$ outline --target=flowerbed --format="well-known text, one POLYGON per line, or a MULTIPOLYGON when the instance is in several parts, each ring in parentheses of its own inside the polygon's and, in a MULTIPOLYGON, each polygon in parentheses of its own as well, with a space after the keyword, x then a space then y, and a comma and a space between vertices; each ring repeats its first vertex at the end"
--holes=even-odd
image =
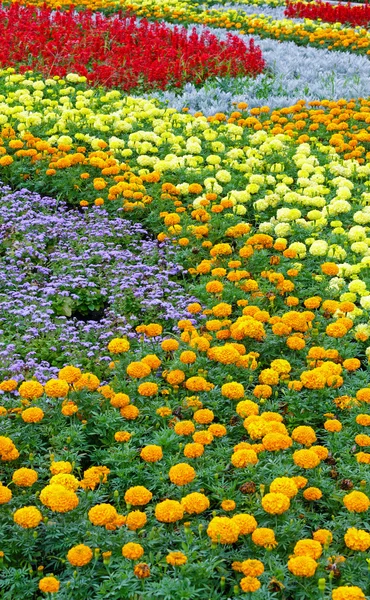
POLYGON ((311 3, 297 2, 287 2, 286 12, 285 13, 287 17, 302 17, 312 19, 320 19, 326 22, 348 24, 355 26, 367 27, 370 21, 370 8, 368 4, 361 6, 346 4, 340 4, 336 5, 326 2, 311 3))
MULTIPOLYGON (((369 559, 370 370, 370 98, 299 100, 286 105, 252 107, 239 98, 226 112, 189 114, 157 100, 129 97, 122 90, 91 86, 87 80, 93 71, 50 76, 8 68, 0 72, 0 222, 0 333, 0 460, 0 595, 1 599, 112 600, 235 600, 241 598, 276 600, 368 600, 369 559)), ((96 26, 167 32, 173 39, 220 42, 199 30, 190 36, 141 21, 86 13, 39 11, 45 30, 65 24, 65 34, 80 36, 76 22, 92 34, 96 26)), ((216 19, 213 26, 230 28, 257 21, 240 11, 205 11, 194 3, 146 3, 130 7, 141 16, 193 23, 216 19)), ((277 31, 312 31, 320 31, 316 24, 301 24, 277 21, 277 31)), ((36 13, 16 6, 8 14, 22 16, 36 13)), ((367 43, 368 36, 356 28, 356 44, 367 43)), ((104 12, 114 13, 115 4, 103 5, 104 12)), ((275 21, 262 17, 258 21, 269 27, 275 21)), ((325 25, 325 41, 334 28, 325 25)), ((367 58, 351 57, 354 66, 367 58)))
POLYGON ((181 87, 187 80, 199 84, 209 77, 218 76, 255 75, 263 71, 264 63, 260 50, 251 43, 248 49, 240 38, 231 35, 226 42, 221 42, 213 35, 206 32, 200 36, 194 31, 189 35, 185 28, 171 30, 163 24, 155 23, 149 24, 144 20, 138 23, 135 18, 125 19, 115 15, 108 17, 88 12, 60 12, 45 8, 24 7, 16 4, 0 9, 0 33, 1 39, 0 66, 18 66, 20 73, 30 69, 37 70, 46 76, 64 76, 72 71, 85 76, 90 83, 120 88, 126 91, 139 87, 143 89, 156 87, 163 89, 169 86, 181 87))

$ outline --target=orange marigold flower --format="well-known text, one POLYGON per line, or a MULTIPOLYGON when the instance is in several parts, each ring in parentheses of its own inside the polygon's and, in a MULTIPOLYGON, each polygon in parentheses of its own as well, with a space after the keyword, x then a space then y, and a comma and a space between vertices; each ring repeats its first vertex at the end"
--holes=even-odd
POLYGON ((208 432, 215 437, 222 437, 227 434, 227 430, 225 426, 221 424, 215 423, 214 423, 209 426, 208 431, 208 432))
POLYGON ((256 545, 264 547, 268 549, 272 549, 278 545, 277 540, 276 542, 274 531, 268 528, 256 528, 252 534, 252 540, 256 545))
POLYGON ((40 496, 40 500, 42 503, 53 511, 63 513, 68 512, 74 509, 78 506, 79 502, 78 498, 75 492, 59 484, 51 484, 42 489, 40 496))
POLYGON ((38 398, 42 396, 44 389, 42 385, 37 381, 26 381, 21 384, 18 390, 20 397, 26 399, 33 400, 38 398))
POLYGON ((296 465, 302 468, 309 469, 314 468, 320 464, 320 459, 316 452, 310 449, 301 449, 303 450, 298 450, 294 452, 293 456, 293 460, 296 465))
POLYGON ((342 429, 342 425, 339 420, 335 419, 329 419, 324 422, 324 427, 327 431, 332 432, 340 432, 342 429))
POLYGON ((114 338, 109 342, 108 347, 108 351, 112 354, 118 354, 127 352, 130 348, 130 344, 126 338, 114 338))
POLYGON ((189 494, 181 499, 181 503, 186 513, 191 514, 200 514, 209 508, 210 504, 209 499, 203 494, 198 492, 194 492, 189 494))
POLYGON ((47 593, 54 593, 58 592, 60 587, 60 583, 58 579, 57 579, 53 576, 47 576, 40 579, 38 588, 39 587, 40 591, 47 593))
POLYGON ((204 430, 203 431, 199 431, 194 433, 192 437, 193 441, 197 443, 204 445, 202 446, 211 444, 214 438, 212 433, 210 431, 204 430))
POLYGON ((132 542, 129 542, 122 547, 122 555, 126 558, 132 560, 136 560, 140 558, 144 555, 144 550, 142 546, 140 544, 132 542))
POLYGON ((261 502, 263 509, 267 512, 271 514, 282 514, 287 511, 290 507, 290 499, 286 495, 279 492, 274 492, 266 494, 262 499, 261 502))
POLYGON ((193 392, 210 391, 214 386, 210 383, 206 381, 203 377, 199 376, 195 376, 190 378, 186 381, 185 385, 187 389, 193 392))
POLYGON ((331 262, 326 262, 321 265, 321 269, 324 274, 327 275, 332 276, 336 276, 339 272, 339 268, 335 263, 331 262))
POLYGON ((359 434, 355 436, 355 441, 359 446, 364 447, 370 446, 370 436, 369 436, 365 434, 359 434))
POLYGON ((58 378, 65 381, 70 384, 76 383, 81 377, 82 373, 80 369, 76 367, 72 366, 66 366, 61 369, 58 374, 58 378))
POLYGON ((236 506, 236 504, 234 500, 226 499, 221 502, 221 508, 227 512, 230 511, 234 510, 236 506))
POLYGON ((258 577, 262 575, 264 571, 264 567, 263 563, 259 560, 255 559, 246 559, 248 560, 244 560, 241 564, 241 569, 242 573, 246 576, 253 577, 258 577))
POLYGON ((140 361, 135 361, 137 362, 132 362, 127 366, 126 371, 129 376, 133 378, 137 378, 138 379, 146 377, 151 373, 151 369, 149 365, 140 361))
POLYGON ((80 545, 75 546, 68 551, 67 558, 71 565, 76 567, 80 567, 84 566, 90 562, 93 557, 93 553, 91 549, 87 546, 83 544, 78 544, 80 545))
POLYGON ((144 511, 137 510, 136 511, 132 511, 128 513, 125 523, 128 529, 135 531, 144 527, 147 522, 147 517, 144 511))
POLYGON ((175 386, 181 384, 185 379, 185 375, 183 371, 179 369, 174 369, 176 370, 170 371, 168 372, 166 378, 167 383, 168 383, 173 386, 175 386))
POLYGON ((222 385, 221 390, 221 394, 226 397, 233 400, 238 400, 244 397, 245 392, 244 387, 242 384, 235 382, 232 382, 222 385))
POLYGON ((161 446, 153 445, 148 445, 141 450, 140 456, 144 461, 149 462, 156 462, 162 459, 163 457, 163 452, 161 446))
POLYGON ((68 461, 54 461, 51 463, 50 470, 53 476, 59 473, 71 473, 72 471, 72 464, 68 461))
POLYGON ((138 417, 140 413, 139 409, 135 406, 130 404, 130 405, 124 407, 120 409, 120 415, 124 418, 128 420, 134 420, 138 417))
POLYGON ((10 380, 5 380, 0 383, 0 390, 4 391, 5 392, 9 392, 13 391, 17 389, 18 383, 17 381, 13 379, 8 379, 10 380))
POLYGON ((370 403, 370 388, 361 388, 361 389, 357 391, 356 396, 357 400, 361 401, 362 402, 370 403))
POLYGON ((174 500, 167 499, 162 502, 156 505, 155 512, 155 516, 158 521, 166 523, 172 523, 182 519, 185 510, 182 504, 174 500))
POLYGON ((261 385, 256 385, 253 391, 253 395, 258 398, 262 398, 266 399, 270 397, 272 394, 272 388, 268 385, 263 384, 261 385))
POLYGON ((258 525, 256 519, 251 515, 247 513, 240 513, 233 515, 232 520, 238 527, 241 535, 246 535, 251 533, 255 531, 258 525))
POLYGON ((181 421, 177 422, 174 428, 175 433, 179 435, 186 436, 190 435, 195 432, 195 427, 193 422, 189 420, 183 420, 185 421, 181 421))
POLYGON ((204 451, 204 447, 202 444, 198 443, 190 443, 185 445, 184 450, 184 456, 188 458, 197 458, 203 455, 204 451))
POLYGON ((98 484, 107 482, 107 477, 110 472, 109 468, 102 466, 94 466, 84 471, 84 477, 80 484, 85 489, 89 489, 94 490, 98 484))
POLYGON ((182 352, 179 358, 180 361, 184 364, 192 364, 196 362, 197 354, 196 356, 195 352, 188 350, 190 351, 186 351, 182 352))
MULTIPOLYGON (((34 528, 38 526, 42 519, 42 515, 40 511, 34 506, 26 506, 19 509, 15 512, 13 516, 14 522, 23 528, 28 528, 26 529, 34 528)), ((1 486, 0 488, 0 495, 1 493, 1 486)))
POLYGON ((115 393, 110 399, 110 403, 113 407, 118 408, 123 408, 129 405, 130 403, 130 399, 128 395, 124 393, 115 393))
POLYGON ((32 469, 26 468, 21 468, 15 471, 14 471, 12 476, 12 480, 17 486, 24 487, 29 487, 33 485, 38 479, 38 475, 36 471, 32 469))
POLYGON ((322 493, 320 489, 316 487, 310 487, 305 490, 304 489, 303 495, 306 500, 310 501, 314 501, 318 500, 322 498, 322 493))
POLYGON ((325 529, 319 529, 313 533, 313 539, 319 542, 323 545, 327 544, 328 545, 332 542, 333 538, 332 534, 329 530, 325 529))
POLYGON ((358 414, 356 418, 356 423, 362 426, 370 426, 370 414, 358 414))
POLYGON ((148 564, 146 563, 138 563, 134 568, 134 575, 140 579, 144 579, 149 577, 150 575, 150 569, 148 564))
POLYGON ((231 463, 237 468, 243 468, 250 464, 254 465, 258 463, 258 457, 255 451, 246 449, 242 449, 236 451, 231 458, 231 463))
POLYGON ((344 537, 345 545, 352 550, 359 551, 367 551, 370 547, 370 534, 363 530, 352 527, 348 529, 344 537))
POLYGON ((158 369, 161 364, 161 360, 158 358, 156 354, 148 354, 141 359, 141 362, 148 365, 152 370, 154 370, 158 369))
POLYGON ((175 465, 170 468, 169 475, 170 481, 176 485, 181 486, 185 485, 193 481, 196 476, 196 473, 193 467, 192 467, 186 463, 180 463, 175 465))
POLYGON ((314 559, 309 556, 295 556, 290 558, 288 562, 288 570, 296 576, 303 577, 311 577, 315 574, 318 564, 314 559))
POLYGON ((196 422, 200 424, 206 424, 211 423, 214 419, 214 414, 212 410, 206 409, 199 409, 201 410, 197 410, 194 414, 193 417, 196 422))
POLYGON ((367 511, 370 505, 370 501, 366 494, 362 492, 357 491, 353 491, 345 496, 344 495, 343 502, 347 509, 351 512, 357 512, 359 513, 367 511))
POLYGON ((37 407, 32 407, 25 410, 21 413, 21 416, 24 422, 29 423, 36 423, 40 422, 43 418, 44 417, 44 413, 41 408, 37 407))
POLYGON ((299 426, 292 430, 291 436, 293 440, 309 448, 317 439, 315 432, 312 427, 306 426, 299 426))
POLYGON ((239 534, 240 530, 237 524, 231 519, 227 517, 214 517, 210 522, 207 529, 207 534, 211 539, 213 543, 227 544, 231 544, 235 543, 238 539, 239 534))
POLYGON ((269 433, 263 437, 262 442, 264 448, 268 451, 277 451, 286 449, 292 446, 292 439, 288 436, 283 434, 277 433, 269 433))
POLYGON ((104 504, 99 504, 91 508, 88 512, 88 517, 91 523, 96 526, 104 526, 111 523, 115 521, 117 517, 117 513, 116 508, 109 504, 103 503, 104 504))
POLYGON ((366 600, 366 597, 363 591, 357 586, 340 586, 332 591, 332 600, 366 600))
POLYGON ((78 380, 74 385, 74 386, 76 390, 88 389, 89 391, 93 391, 97 390, 100 384, 99 380, 94 374, 90 373, 84 373, 78 380))
POLYGON ((320 542, 316 540, 305 539, 299 540, 296 544, 294 548, 294 555, 299 556, 309 556, 314 559, 316 559, 320 557, 322 553, 322 547, 320 542))
POLYGON ((153 495, 146 487, 142 486, 135 486, 129 488, 125 493, 124 499, 126 503, 135 506, 143 506, 147 504, 151 501, 153 495))
POLYGON ((273 480, 270 486, 270 492, 279 493, 283 494, 291 500, 298 492, 298 488, 296 484, 292 478, 285 477, 281 477, 273 480))
POLYGON ((258 590, 261 586, 261 584, 259 580, 255 577, 254 577, 247 576, 242 578, 240 582, 240 586, 243 592, 247 593, 248 592, 253 592, 258 590))
POLYGON ((258 404, 252 401, 247 399, 248 400, 243 400, 238 403, 236 407, 236 410, 237 414, 243 418, 245 418, 251 415, 258 415, 259 413, 259 408, 258 404))

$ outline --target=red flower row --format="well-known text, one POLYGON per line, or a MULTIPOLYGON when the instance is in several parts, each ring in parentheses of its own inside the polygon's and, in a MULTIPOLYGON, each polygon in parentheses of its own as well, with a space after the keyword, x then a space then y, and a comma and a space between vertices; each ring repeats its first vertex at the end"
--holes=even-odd
POLYGON ((357 6, 348 4, 340 4, 336 5, 326 2, 322 2, 306 4, 301 2, 291 4, 288 0, 286 6, 285 15, 290 18, 295 17, 304 18, 308 18, 313 20, 320 19, 326 22, 339 22, 344 24, 348 24, 352 26, 362 26, 366 27, 370 22, 370 5, 367 3, 361 6, 357 6))
POLYGON ((249 47, 237 36, 229 34, 226 41, 221 41, 209 32, 198 34, 194 28, 190 33, 183 27, 170 28, 160 23, 149 23, 144 20, 138 21, 133 17, 124 17, 121 13, 107 17, 99 13, 70 11, 66 12, 54 11, 45 7, 41 9, 13 4, 9 7, 0 7, 0 66, 16 66, 22 71, 29 69, 41 72, 46 76, 58 75, 62 77, 71 72, 86 76, 90 83, 130 90, 140 85, 148 89, 158 88, 163 89, 173 86, 180 87, 187 82, 198 84, 213 76, 255 75, 263 71, 265 64, 260 49, 250 42, 249 47))

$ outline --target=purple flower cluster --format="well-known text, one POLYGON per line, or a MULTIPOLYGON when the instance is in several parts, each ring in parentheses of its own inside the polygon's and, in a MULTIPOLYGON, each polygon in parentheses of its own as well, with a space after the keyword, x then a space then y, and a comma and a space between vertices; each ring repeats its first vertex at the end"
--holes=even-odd
POLYGON ((53 376, 62 365, 71 364, 84 367, 102 376, 109 360, 106 349, 108 341, 117 336, 135 336, 135 327, 140 323, 157 322, 174 327, 177 320, 191 317, 185 307, 196 299, 186 294, 180 284, 185 270, 173 262, 173 251, 169 245, 153 240, 141 225, 107 213, 106 209, 94 208, 81 212, 69 209, 65 203, 25 190, 13 192, 7 187, 0 187, 0 251, 2 266, 0 276, 0 375, 21 378, 35 375, 41 381, 53 376))

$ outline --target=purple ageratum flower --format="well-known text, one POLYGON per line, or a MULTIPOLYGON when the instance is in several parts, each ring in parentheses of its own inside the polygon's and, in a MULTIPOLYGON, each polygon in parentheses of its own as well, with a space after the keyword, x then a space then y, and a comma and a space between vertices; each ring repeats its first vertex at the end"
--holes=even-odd
POLYGON ((83 367, 93 364, 95 368, 103 367, 109 359, 106 355, 106 346, 111 337, 122 336, 135 337, 135 327, 138 322, 161 320, 167 329, 179 320, 190 317, 185 307, 198 299, 186 294, 178 281, 185 270, 173 261, 175 254, 171 247, 151 239, 147 231, 138 223, 134 224, 118 216, 111 216, 103 209, 93 209, 85 212, 69 211, 64 203, 24 190, 13 192, 3 186, 0 190, 0 243, 5 248, 0 276, 0 328, 3 332, 0 344, 0 376, 6 377, 16 372, 20 377, 36 375, 43 381, 55 375, 61 366, 72 363, 83 367))

